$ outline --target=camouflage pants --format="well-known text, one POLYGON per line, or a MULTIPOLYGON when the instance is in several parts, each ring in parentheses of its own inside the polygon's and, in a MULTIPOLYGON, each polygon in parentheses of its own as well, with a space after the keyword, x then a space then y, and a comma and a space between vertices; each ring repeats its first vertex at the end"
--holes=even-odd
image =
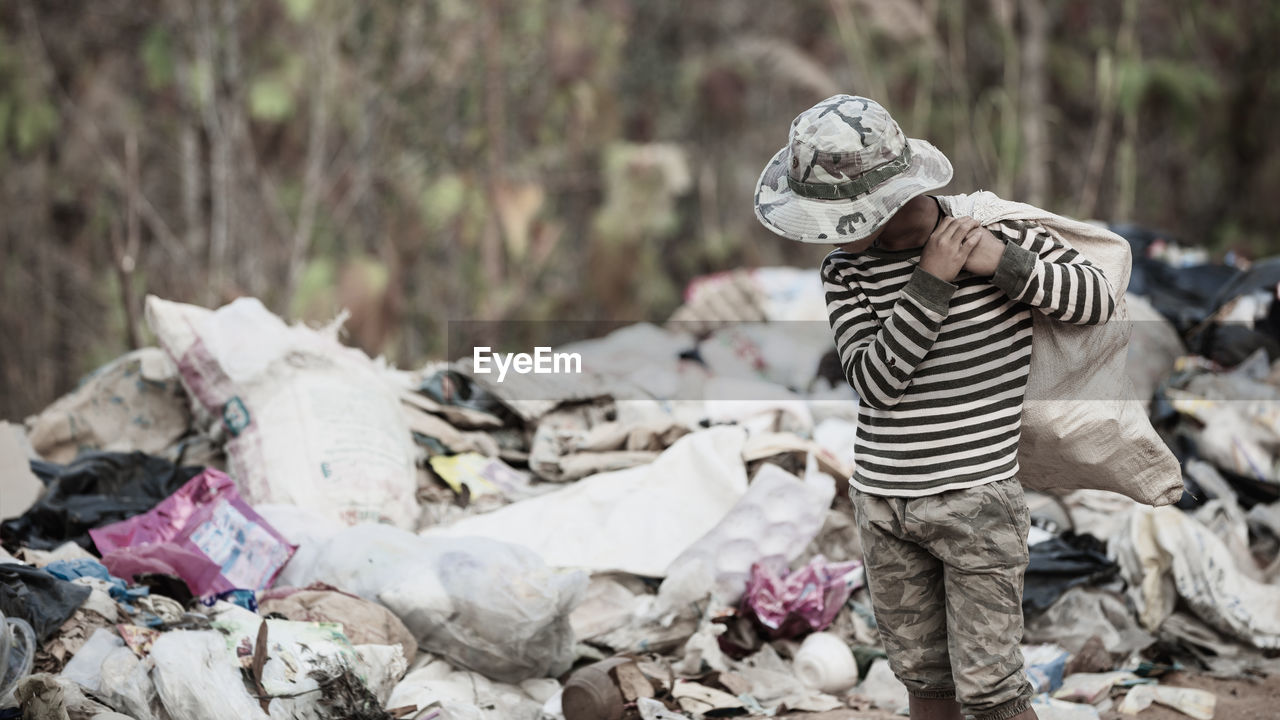
POLYGON ((893 671, 913 695, 922 698, 957 698, 964 712, 979 720, 1003 720, 1027 709, 1032 691, 1024 673, 1020 644, 1023 634, 1021 599, 1028 552, 1029 512, 1018 480, 1010 479, 918 498, 880 497, 850 489, 866 564, 868 585, 879 630, 893 671))

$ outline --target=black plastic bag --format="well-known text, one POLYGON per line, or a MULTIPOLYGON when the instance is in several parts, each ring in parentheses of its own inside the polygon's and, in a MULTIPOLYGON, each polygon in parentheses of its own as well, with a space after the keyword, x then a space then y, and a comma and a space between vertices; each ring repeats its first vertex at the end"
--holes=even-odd
POLYGON ((1022 606, 1025 615, 1032 615, 1046 610, 1069 588, 1084 584, 1098 584, 1109 580, 1117 574, 1118 566, 1105 555, 1103 543, 1091 535, 1077 535, 1069 533, 1030 546, 1030 558, 1025 578, 1022 606))
POLYGON ((41 643, 48 641, 85 601, 92 591, 89 586, 62 580, 41 569, 19 564, 0 564, 0 611, 7 617, 23 618, 31 625, 41 643))
POLYGON ((1273 332, 1260 329, 1266 326, 1259 322, 1256 328, 1236 323, 1221 323, 1206 326, 1202 331, 1192 334, 1188 339, 1188 346, 1197 354, 1204 356, 1224 367, 1230 368, 1237 366, 1259 349, 1264 349, 1269 358, 1280 358, 1280 338, 1273 332))
POLYGON ((0 541, 12 551, 21 546, 39 550, 51 550, 71 540, 89 551, 95 551, 88 530, 145 513, 205 468, 199 467, 177 467, 166 459, 139 452, 127 453, 93 452, 83 454, 66 466, 42 461, 31 461, 31 469, 48 487, 41 498, 23 515, 0 523, 0 541))

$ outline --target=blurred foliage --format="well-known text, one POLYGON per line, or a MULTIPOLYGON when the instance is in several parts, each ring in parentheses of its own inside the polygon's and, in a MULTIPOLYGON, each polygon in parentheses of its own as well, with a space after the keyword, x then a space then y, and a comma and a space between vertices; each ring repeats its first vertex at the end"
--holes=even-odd
MULTIPOLYGON (((783 263, 814 266, 827 249, 784 242, 758 226, 750 205, 755 180, 799 111, 834 92, 861 93, 882 100, 910 135, 927 138, 949 155, 957 169, 951 192, 987 188, 1061 212, 1161 227, 1185 241, 1260 255, 1278 251, 1271 229, 1280 224, 1280 126, 1271 121, 1280 105, 1280 4, 1261 0, 953 0, 703 0, 378 0, 11 0, 0 5, 0 214, 0 417, 17 417, 44 406, 91 368, 147 338, 141 307, 147 293, 211 306, 250 293, 288 317, 320 323, 348 307, 350 341, 407 367, 445 354, 448 322, 467 319, 664 320, 690 277, 732 267, 783 263)), ((494 344, 524 348, 531 338, 506 337, 494 344)))

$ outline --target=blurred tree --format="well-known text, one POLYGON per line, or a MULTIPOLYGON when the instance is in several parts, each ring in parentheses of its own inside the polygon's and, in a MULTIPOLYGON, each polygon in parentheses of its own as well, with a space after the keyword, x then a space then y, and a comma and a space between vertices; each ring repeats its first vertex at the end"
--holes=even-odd
MULTIPOLYGON (((1280 6, 1267 0, 1074 2, 1062 0, 727 0, 693 3, 662 0, 382 0, 368 3, 316 0, 12 0, 0 5, 0 413, 13 418, 41 408, 95 365, 148 338, 141 308, 146 293, 211 305, 248 293, 288 316, 320 322, 349 307, 351 342, 408 366, 446 353, 447 324, 459 319, 664 320, 692 276, 735 266, 786 263, 814 266, 826 249, 783 242, 757 225, 750 204, 754 182, 796 113, 835 91, 872 95, 886 104, 908 133, 939 145, 957 168, 951 191, 989 188, 1060 211, 1164 227, 1193 242, 1273 253, 1280 206, 1270 200, 1280 182, 1280 127, 1267 121, 1280 109, 1280 86, 1271 78, 1280 58, 1280 6)), ((525 324, 494 343, 527 348, 537 327, 525 324)))

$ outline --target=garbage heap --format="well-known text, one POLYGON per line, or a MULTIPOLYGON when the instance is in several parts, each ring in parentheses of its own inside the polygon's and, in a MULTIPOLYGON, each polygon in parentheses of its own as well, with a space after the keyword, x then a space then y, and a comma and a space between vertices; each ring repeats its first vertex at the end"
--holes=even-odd
MULTIPOLYGON (((695 281, 669 324, 636 324, 563 348, 582 357, 582 372, 569 378, 523 375, 498 382, 466 360, 401 371, 338 342, 340 321, 322 330, 287 324, 250 298, 213 311, 149 297, 146 319, 159 344, 117 358, 36 417, 0 429, 0 718, 395 718, 485 720, 762 717, 849 708, 851 717, 886 717, 904 708, 908 697, 887 666, 869 601, 846 489, 856 458, 856 400, 833 357, 820 285, 812 269, 766 268, 717 274, 695 281)), ((1181 671, 1241 678, 1280 671, 1280 411, 1278 261, 1240 267, 1182 265, 1148 234, 1130 229, 1136 257, 1130 371, 1164 437, 1182 461, 1188 491, 1178 506, 1153 509, 1103 491, 1027 495, 1034 520, 1024 602, 1027 668, 1040 718, 1097 718, 1112 707, 1135 714, 1155 701, 1197 718, 1213 717, 1214 695, 1178 685, 1181 671)))

